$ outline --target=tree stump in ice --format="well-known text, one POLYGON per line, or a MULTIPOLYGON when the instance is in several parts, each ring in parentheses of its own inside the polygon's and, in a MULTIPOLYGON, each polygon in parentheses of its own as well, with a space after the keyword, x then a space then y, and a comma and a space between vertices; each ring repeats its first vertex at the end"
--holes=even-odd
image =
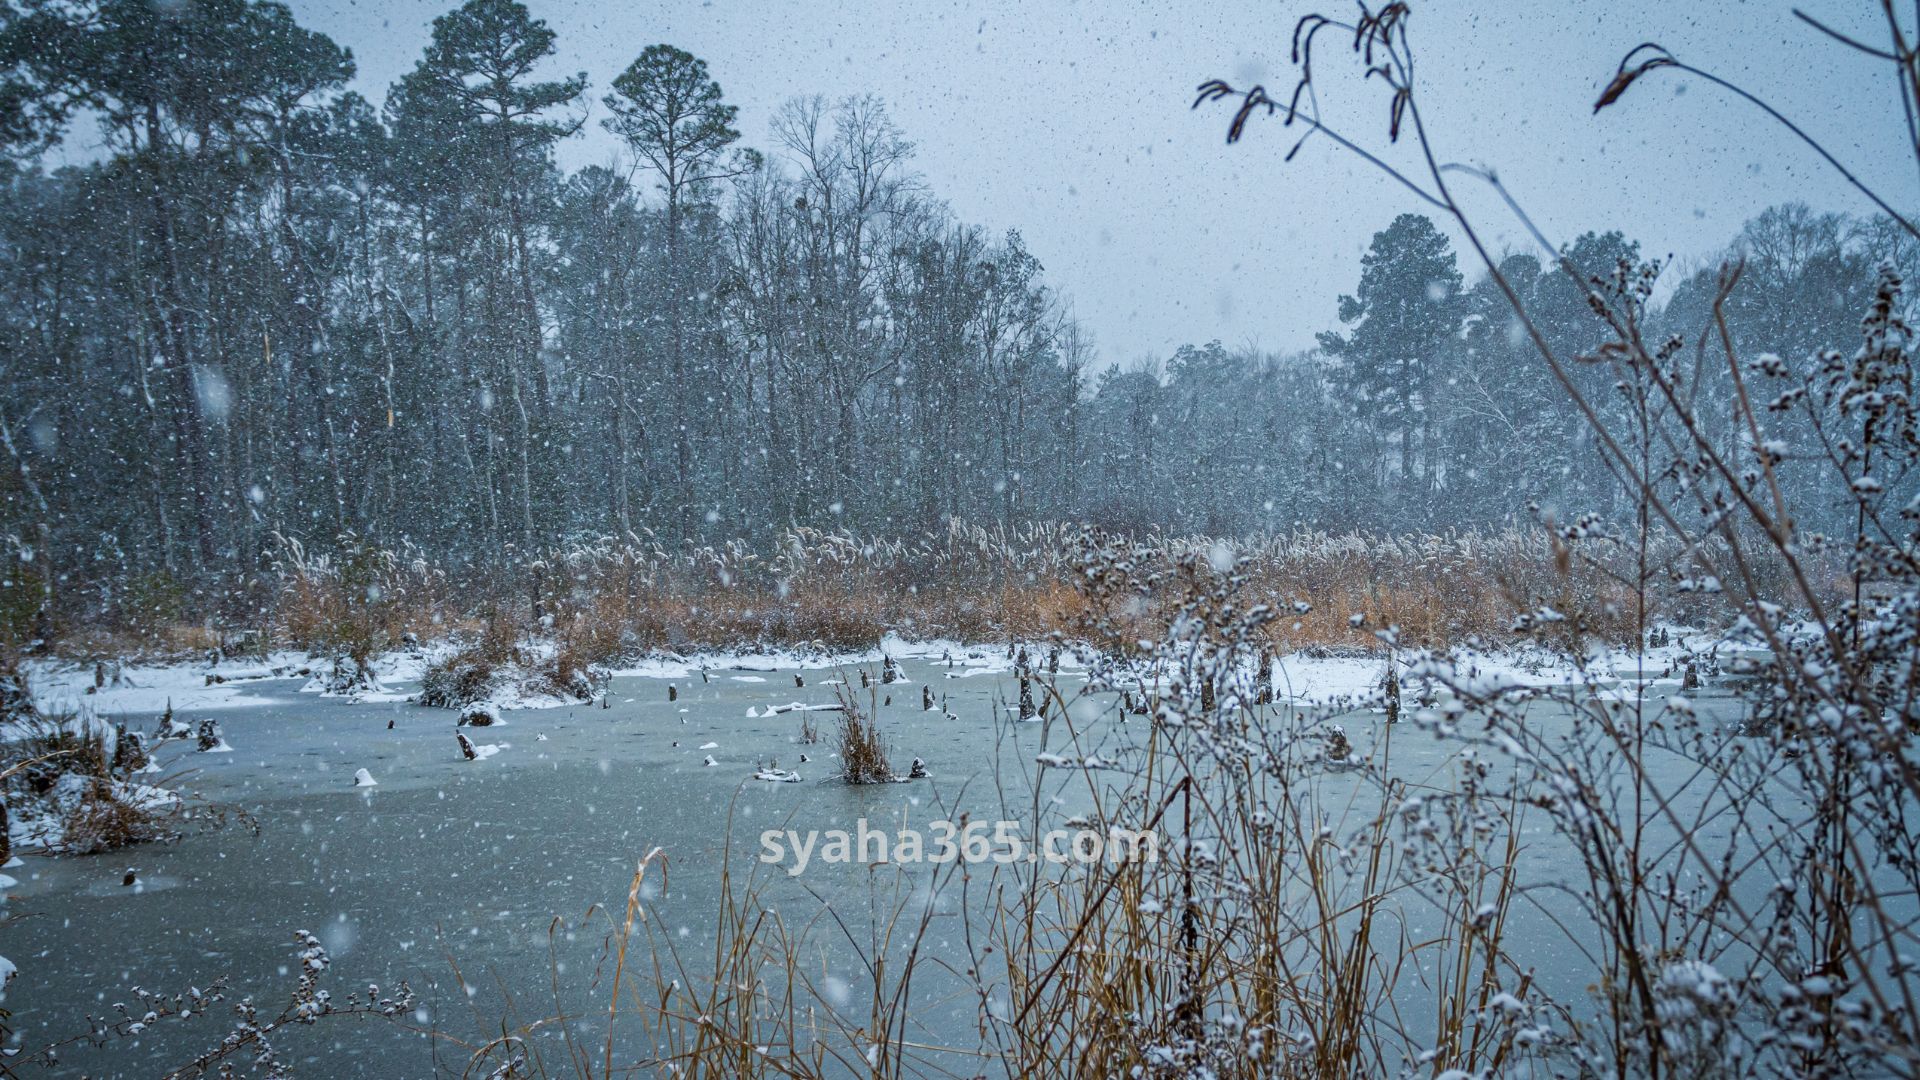
POLYGON ((144 747, 144 741, 138 732, 129 731, 124 722, 116 723, 115 748, 111 767, 114 772, 124 775, 143 769, 147 766, 149 759, 144 747))
POLYGON ((201 752, 214 751, 220 747, 221 741, 217 722, 211 719, 207 719, 200 722, 198 730, 197 743, 197 750, 201 752))
POLYGON ((469 761, 476 760, 478 756, 476 747, 464 733, 455 732, 463 758, 469 761))
POLYGON ((155 741, 163 741, 174 738, 187 738, 192 732, 190 726, 176 717, 169 698, 165 710, 159 720, 155 734, 155 741))

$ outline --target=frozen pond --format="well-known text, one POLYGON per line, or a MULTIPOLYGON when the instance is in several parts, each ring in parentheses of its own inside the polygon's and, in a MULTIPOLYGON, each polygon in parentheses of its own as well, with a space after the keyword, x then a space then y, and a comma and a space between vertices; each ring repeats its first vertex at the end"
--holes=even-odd
MULTIPOLYGON (((228 975, 236 989, 275 1006, 291 987, 292 932, 311 929, 334 957, 328 983, 336 994, 409 980, 427 1009, 426 1024, 467 1040, 497 1025, 508 990, 521 1000, 545 990, 549 973, 548 930, 556 915, 578 920, 592 904, 622 906, 637 859, 656 845, 666 850, 669 892, 657 900, 689 940, 711 928, 713 890, 732 812, 737 862, 751 864, 761 828, 850 828, 856 819, 923 821, 994 810, 994 746, 1008 765, 1039 752, 1040 724, 1012 725, 1001 744, 992 718, 1005 664, 972 671, 907 660, 913 682, 887 687, 894 703, 879 709, 902 774, 914 755, 930 763, 931 780, 861 787, 822 782, 836 770, 829 744, 838 713, 797 711, 750 718, 776 705, 833 703, 835 671, 807 670, 800 690, 790 670, 717 670, 687 678, 615 677, 609 705, 509 711, 504 725, 472 731, 475 742, 500 748, 482 761, 462 761, 454 736, 454 712, 395 702, 357 704, 300 693, 304 678, 246 683, 248 704, 180 715, 217 717, 233 753, 201 755, 179 740, 165 745, 158 760, 177 788, 247 809, 259 822, 258 839, 235 827, 97 857, 25 858, 10 910, 35 915, 8 928, 5 951, 22 969, 6 998, 25 1046, 79 1031, 135 985, 168 992, 228 975), (754 782, 755 764, 771 760, 803 774, 803 783, 754 782), (921 684, 931 685, 960 719, 921 710, 921 684), (821 728, 819 745, 796 743, 803 716, 821 728), (354 774, 364 767, 378 785, 355 789, 354 774), (457 962, 473 992, 470 1003, 451 966, 457 962), (137 867, 140 886, 122 887, 127 868, 137 867)), ((432 1041, 368 1023, 325 1023, 284 1037, 320 1039, 301 1056, 325 1054, 325 1075, 426 1075, 434 1066, 432 1041)), ((228 1021, 224 1013, 119 1041, 103 1054, 74 1049, 65 1060, 93 1075, 149 1076, 215 1042, 228 1021)), ((797 880, 766 873, 783 907, 866 900, 867 871, 818 862, 797 880)), ((601 935, 582 933, 561 964, 590 964, 601 935)), ((151 729, 153 714, 125 713, 133 728, 151 729)), ((465 1059, 458 1047, 440 1047, 441 1063, 465 1059)))
MULTIPOLYGON (((497 1033, 505 1016, 525 1022, 556 1012, 551 976, 560 969, 562 1008, 582 1009, 605 922, 550 941, 556 916, 576 924, 593 904, 621 909, 638 859, 657 845, 668 859, 657 928, 703 972, 731 815, 735 874, 754 871, 761 829, 853 829, 857 819, 918 826, 964 814, 991 822, 1038 799, 1066 815, 1087 799, 1085 774, 1051 769, 1038 796, 1030 789, 1036 753, 1123 757, 1148 722, 1120 719, 1109 695, 1076 702, 1069 723, 1012 723, 1004 708, 1018 694, 999 653, 968 667, 924 657, 902 660, 906 682, 873 688, 898 772, 923 757, 932 778, 894 785, 833 784, 833 711, 769 713, 769 706, 832 704, 835 678, 857 679, 857 668, 794 670, 719 668, 685 677, 615 676, 604 709, 599 704, 507 712, 505 724, 471 733, 499 751, 477 762, 461 760, 451 712, 394 701, 352 703, 300 693, 300 678, 246 682, 243 703, 183 717, 216 716, 233 753, 195 754, 189 742, 168 742, 159 758, 174 787, 247 810, 258 820, 259 837, 234 827, 93 858, 24 858, 9 911, 31 916, 8 926, 3 950, 21 969, 5 1000, 26 1048, 80 1031, 136 986, 169 993, 227 976, 233 1000, 252 993, 273 1013, 291 990, 295 930, 318 934, 334 959, 325 983, 338 998, 408 980, 423 1005, 408 1025, 470 1043, 497 1033), (755 782, 755 765, 773 760, 802 774, 803 783, 755 782), (821 728, 818 745, 795 741, 805 717, 821 728), (921 686, 931 687, 938 707, 923 712, 921 686), (361 768, 378 784, 354 787, 361 768), (140 884, 121 884, 131 866, 140 884)), ((460 1045, 382 1022, 339 1018, 278 1036, 281 1052, 311 1075, 385 1077, 459 1073, 468 1053, 460 1045)), ((870 913, 899 901, 896 874, 817 861, 797 878, 760 866, 764 902, 793 927, 832 913, 864 934, 870 913)), ((98 1052, 78 1046, 62 1055, 68 1069, 98 1076, 150 1077, 213 1045, 231 1024, 226 1005, 210 1016, 163 1024, 98 1052)), ((915 987, 917 1038, 971 1045, 978 1003, 934 982, 915 987)), ((1455 749, 1405 725, 1394 730, 1394 772, 1417 784, 1443 776, 1455 749)), ((1373 810, 1378 793, 1330 773, 1320 794, 1332 813, 1373 810)), ((1343 719, 1362 754, 1390 729, 1369 711, 1343 719)), ((960 958, 951 922, 934 921, 926 948, 960 958)), ((630 1020, 620 1032, 622 1050, 640 1056, 641 1027, 630 1020)), ((1058 676, 1061 693, 1073 698, 1083 678, 1070 669, 1058 676)), ((579 1023, 595 1046, 605 1015, 579 1023)), ((127 711, 131 726, 150 731, 153 715, 127 711)), ((1551 856, 1544 847, 1523 857, 1547 870, 1551 856)), ((1542 949, 1570 948, 1564 938, 1542 933, 1542 949)), ((820 953, 823 970, 856 959, 820 953)))

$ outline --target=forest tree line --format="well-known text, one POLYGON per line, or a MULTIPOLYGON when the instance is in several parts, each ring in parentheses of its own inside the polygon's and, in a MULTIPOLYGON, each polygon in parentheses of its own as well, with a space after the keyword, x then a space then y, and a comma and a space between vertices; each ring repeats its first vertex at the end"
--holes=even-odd
MULTIPOLYGON (((914 146, 877 98, 794 97, 777 110, 764 146, 748 148, 716 77, 698 57, 654 45, 606 88, 546 76, 555 34, 513 0, 473 0, 438 19, 418 64, 375 104, 350 89, 352 57, 273 2, 11 1, 0 27, 0 181, 0 530, 23 560, 39 551, 67 577, 164 572, 191 581, 262 568, 282 535, 322 547, 344 532, 481 565, 573 537, 649 531, 664 545, 762 535, 790 523, 895 535, 938 529, 943 521, 1073 520, 1227 534, 1304 527, 1398 532, 1487 525, 1533 514, 1620 516, 1631 503, 1584 445, 1586 426, 1515 326, 1509 302, 1487 280, 1467 280, 1445 235, 1419 214, 1384 223, 1349 296, 1331 297, 1319 348, 1286 356, 1212 342, 1125 364, 1128 342, 1092 342, 1017 231, 998 236, 956 219, 914 168, 914 146), (604 124, 626 147, 623 166, 559 170, 554 147, 589 122, 604 124), (49 168, 44 153, 81 124, 99 125, 98 160, 49 168)), ((1785 204, 1757 216, 1731 244, 1743 274, 1721 309, 1738 352, 1810 365, 1818 349, 1853 350, 1879 262, 1912 268, 1916 252, 1883 222, 1785 204)), ((1552 259, 1518 252, 1502 265, 1557 348, 1590 352, 1609 335, 1587 302, 1593 288, 1633 292, 1650 340, 1680 335, 1708 403, 1730 392, 1725 354, 1712 330, 1721 259, 1683 271, 1616 231, 1592 232, 1552 259), (1648 264, 1678 283, 1648 291, 1648 264)))

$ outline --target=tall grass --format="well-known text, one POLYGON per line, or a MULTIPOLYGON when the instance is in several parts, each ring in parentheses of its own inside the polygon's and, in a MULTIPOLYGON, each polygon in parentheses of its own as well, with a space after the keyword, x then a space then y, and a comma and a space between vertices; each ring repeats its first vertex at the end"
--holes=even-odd
POLYGON ((872 708, 870 689, 868 708, 863 709, 855 690, 844 679, 835 689, 839 707, 839 718, 837 726, 837 747, 842 766, 841 779, 850 784, 870 784, 891 782, 895 777, 890 761, 889 743, 880 730, 877 709, 872 708))
MULTIPOLYGON (((260 631, 259 641, 326 652, 358 662, 413 635, 423 639, 451 634, 534 633, 554 638, 574 668, 662 650, 786 647, 838 652, 870 649, 889 631, 919 639, 1030 640, 1094 620, 1113 629, 1112 648, 1159 636, 1173 607, 1161 593, 1091 599, 1072 577, 1074 553, 1090 534, 1126 541, 1143 556, 1165 563, 1188 557, 1241 560, 1253 595, 1288 612, 1266 630, 1274 648, 1376 648, 1375 629, 1392 625, 1406 641, 1437 645, 1510 636, 1517 620, 1545 605, 1566 616, 1565 629, 1621 642, 1632 637, 1631 547, 1605 534, 1542 527, 1404 535, 1317 532, 1229 538, 1144 531, 1111 538, 1075 525, 982 526, 954 520, 943 532, 891 538, 790 527, 759 538, 698 547, 664 546, 649 533, 585 539, 489 566, 440 566, 416 547, 381 548, 348 534, 319 551, 290 538, 283 540, 270 602, 245 625, 178 623, 131 638, 115 611, 87 613, 64 647, 91 655, 158 648, 205 652, 237 630, 260 631)), ((1681 623, 1704 617, 1712 598, 1671 594, 1654 614, 1681 623)), ((1816 568, 1831 592, 1846 586, 1837 558, 1816 568)), ((1683 553, 1679 545, 1655 540, 1661 558, 1683 553)), ((1763 582, 1775 569, 1763 559, 1754 569, 1763 582)))

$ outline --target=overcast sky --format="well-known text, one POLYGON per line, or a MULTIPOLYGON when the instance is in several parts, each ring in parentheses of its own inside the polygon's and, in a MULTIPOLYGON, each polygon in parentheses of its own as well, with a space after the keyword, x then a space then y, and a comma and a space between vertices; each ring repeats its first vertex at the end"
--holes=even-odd
MULTIPOLYGON (((1223 144, 1228 108, 1189 111, 1195 86, 1213 76, 1290 88, 1287 48, 1292 26, 1311 3, 1066 2, 838 3, 827 0, 652 0, 642 3, 529 0, 558 35, 555 72, 585 71, 592 82, 590 123, 560 151, 564 167, 607 162, 617 149, 597 123, 606 86, 646 45, 666 41, 701 56, 740 112, 745 143, 767 146, 770 111, 791 95, 877 93, 918 148, 917 166, 962 219, 998 230, 1017 227, 1109 360, 1127 361, 1213 338, 1276 349, 1308 347, 1316 331, 1334 327, 1337 294, 1353 289, 1369 237, 1415 201, 1327 142, 1282 162, 1290 134, 1271 122, 1234 148, 1223 144)), ((1626 50, 1647 39, 1762 93, 1902 206, 1918 203, 1891 73, 1798 23, 1787 1, 1693 2, 1686 0, 1437 0, 1416 5, 1412 25, 1423 109, 1447 159, 1493 166, 1556 243, 1587 229, 1616 228, 1690 265, 1723 247, 1744 220, 1773 202, 1795 199, 1858 212, 1868 205, 1783 132, 1715 88, 1666 73, 1642 83, 1624 104, 1595 117, 1590 105, 1626 50)), ((374 100, 419 58, 434 19, 452 0, 291 0, 297 19, 353 49, 361 72, 354 87, 374 100)), ((1330 77, 1351 55, 1325 47, 1322 100, 1351 132, 1384 144, 1386 103, 1380 83, 1330 77)), ((1867 37, 1885 32, 1868 3, 1805 0, 1800 5, 1833 25, 1867 37)), ((1520 244, 1492 200, 1474 200, 1505 242, 1520 244)))

